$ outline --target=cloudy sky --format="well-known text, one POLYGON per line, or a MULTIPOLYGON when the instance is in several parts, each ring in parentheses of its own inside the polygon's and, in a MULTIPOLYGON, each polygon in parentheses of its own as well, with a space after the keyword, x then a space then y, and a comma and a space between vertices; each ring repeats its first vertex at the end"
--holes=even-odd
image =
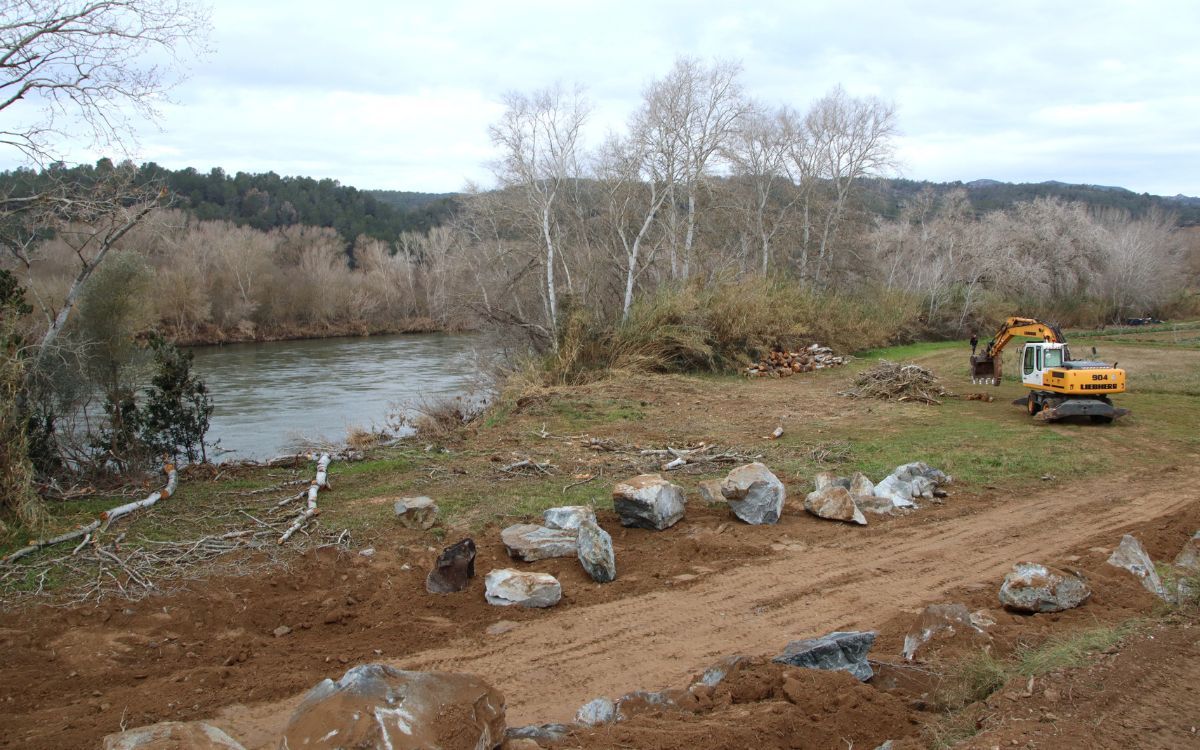
POLYGON ((988 178, 1021 182, 1049 180, 1124 186, 1140 192, 1200 195, 1200 2, 1179 2, 756 2, 649 0, 568 3, 479 0, 400 1, 214 0, 212 52, 172 94, 176 103, 164 108, 160 128, 143 130, 135 157, 167 165, 331 177, 358 187, 442 192, 461 189, 468 180, 490 183, 486 163, 493 155, 485 129, 501 112, 499 99, 506 90, 530 91, 558 81, 583 84, 596 107, 590 125, 594 139, 625 122, 647 82, 664 74, 678 55, 740 59, 744 88, 757 99, 802 108, 839 82, 853 95, 876 95, 896 102, 902 177, 943 181, 988 178))

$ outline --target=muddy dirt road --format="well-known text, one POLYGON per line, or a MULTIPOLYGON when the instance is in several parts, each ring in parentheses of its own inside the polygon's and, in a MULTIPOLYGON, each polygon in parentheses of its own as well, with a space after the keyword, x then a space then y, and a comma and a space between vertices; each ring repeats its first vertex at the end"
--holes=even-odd
MULTIPOLYGON (((599 695, 615 696, 636 689, 656 689, 681 684, 688 675, 723 656, 738 653, 765 655, 777 653, 786 641, 838 629, 870 629, 902 613, 911 612, 957 588, 986 585, 989 593, 1015 560, 1062 558, 1066 550, 1111 545, 1125 528, 1200 507, 1200 498, 1176 490, 1200 479, 1200 470, 1192 468, 1133 485, 1133 477, 1109 478, 1045 490, 1022 498, 990 498, 858 529, 817 521, 798 512, 793 499, 788 518, 778 527, 754 529, 772 540, 772 555, 761 563, 707 573, 700 560, 686 581, 667 578, 659 590, 559 612, 549 611, 498 637, 461 639, 390 661, 405 668, 472 672, 486 677, 507 696, 510 724, 569 720, 579 704, 599 695), (815 531, 821 533, 818 542, 805 541, 815 531)), ((214 721, 251 748, 269 748, 299 696, 276 702, 223 708, 214 721)), ((710 518, 670 531, 700 540, 719 533, 710 518)), ((650 576, 652 570, 629 571, 629 575, 650 576)), ((653 544, 653 534, 645 531, 646 543, 653 544)))

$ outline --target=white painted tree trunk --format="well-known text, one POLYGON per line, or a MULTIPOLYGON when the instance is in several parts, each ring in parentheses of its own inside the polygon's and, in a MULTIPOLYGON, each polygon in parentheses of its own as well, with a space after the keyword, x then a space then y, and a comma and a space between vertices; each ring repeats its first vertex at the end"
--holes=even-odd
POLYGON ((296 532, 301 528, 312 518, 319 514, 317 499, 319 490, 323 488, 329 489, 327 470, 331 460, 330 454, 321 454, 317 464, 316 478, 311 483, 308 491, 306 508, 280 537, 277 544, 283 545, 296 532))

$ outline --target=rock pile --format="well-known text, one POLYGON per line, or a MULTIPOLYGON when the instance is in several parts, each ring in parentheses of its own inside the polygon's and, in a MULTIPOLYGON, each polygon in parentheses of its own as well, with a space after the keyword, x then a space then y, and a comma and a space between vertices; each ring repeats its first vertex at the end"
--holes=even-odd
POLYGON ((844 365, 848 358, 834 355, 831 348, 814 344, 800 351, 790 352, 779 350, 773 350, 762 360, 746 368, 745 374, 749 377, 786 377, 795 374, 844 365))
POLYGON ((865 525, 867 521, 863 513, 892 514, 897 508, 916 508, 916 499, 936 500, 947 495, 943 486, 952 482, 952 478, 922 462, 915 462, 899 466, 877 485, 859 471, 849 478, 837 476, 829 472, 823 472, 814 477, 814 490, 805 498, 805 510, 819 517, 865 525))

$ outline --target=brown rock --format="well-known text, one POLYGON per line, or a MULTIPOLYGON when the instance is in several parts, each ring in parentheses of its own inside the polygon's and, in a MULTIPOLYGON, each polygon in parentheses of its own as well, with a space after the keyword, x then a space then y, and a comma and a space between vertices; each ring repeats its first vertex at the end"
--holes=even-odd
POLYGON ((104 738, 102 746, 103 750, 244 750, 243 746, 217 727, 203 722, 180 722, 168 721, 109 735, 104 738))
POLYGON ((338 681, 324 680, 311 690, 293 714, 281 739, 281 747, 327 750, 356 747, 386 747, 395 750, 419 750, 436 747, 446 750, 472 750, 495 747, 503 741, 505 729, 505 703, 502 695, 474 675, 406 671, 380 664, 367 664, 353 667, 338 681))
POLYGON ((445 548, 438 557, 426 578, 426 590, 431 593, 454 593, 464 590, 475 575, 474 564, 476 553, 476 546, 472 538, 467 538, 445 548))

